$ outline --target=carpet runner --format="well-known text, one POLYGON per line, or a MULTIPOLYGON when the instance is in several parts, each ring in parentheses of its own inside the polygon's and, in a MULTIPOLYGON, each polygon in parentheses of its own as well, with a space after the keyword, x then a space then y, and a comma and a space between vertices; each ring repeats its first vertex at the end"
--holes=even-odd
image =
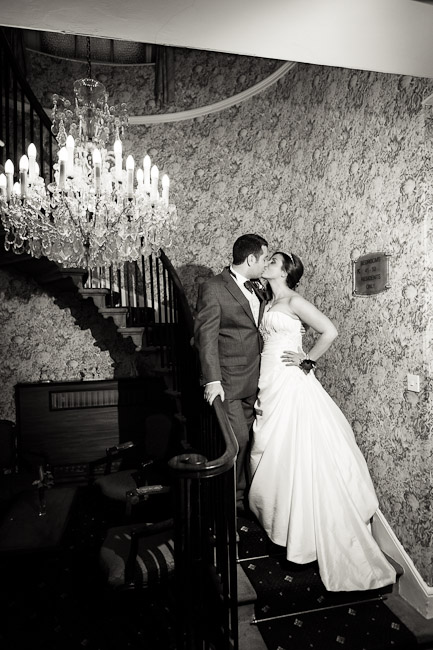
MULTIPOLYGON (((3 616, 0 628, 0 646, 1 650, 113 650, 175 650, 173 601, 164 592, 144 591, 113 600, 107 596, 107 586, 101 579, 98 560, 100 548, 110 522, 97 496, 91 489, 79 488, 71 504, 68 521, 55 547, 16 554, 0 553, 0 567, 2 578, 0 589, 0 606, 3 616)), ((254 608, 258 627, 269 650, 342 650, 410 650, 417 647, 414 637, 384 603, 385 592, 327 593, 321 583, 315 563, 301 567, 286 562, 281 547, 270 544, 260 527, 253 520, 239 518, 239 555, 241 564, 259 597, 254 608)))
POLYGON ((298 565, 285 560, 285 549, 271 543, 262 529, 253 517, 238 517, 239 544, 238 549, 240 563, 257 593, 255 608, 255 621, 269 650, 305 650, 310 648, 320 650, 341 650, 345 648, 352 650, 411 650, 418 647, 416 639, 408 629, 386 606, 385 600, 392 587, 368 591, 344 592, 328 592, 321 581, 317 563, 313 562, 305 565, 298 565))

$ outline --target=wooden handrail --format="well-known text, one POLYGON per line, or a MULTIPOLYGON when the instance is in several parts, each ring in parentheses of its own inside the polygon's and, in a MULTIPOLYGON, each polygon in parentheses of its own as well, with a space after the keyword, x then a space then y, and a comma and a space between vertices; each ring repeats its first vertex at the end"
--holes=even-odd
POLYGON ((179 455, 172 458, 169 462, 170 467, 175 470, 190 478, 207 478, 221 474, 227 471, 233 467, 238 451, 238 444, 227 415, 222 404, 220 396, 217 396, 213 403, 215 414, 218 420, 225 444, 225 451, 217 458, 209 460, 204 456, 198 453, 188 453, 179 455))
POLYGON ((163 250, 160 250, 160 259, 163 265, 167 270, 177 291, 177 297, 183 313, 189 336, 193 338, 194 330, 194 323, 192 314, 184 290, 183 286, 175 269, 171 262, 163 250))

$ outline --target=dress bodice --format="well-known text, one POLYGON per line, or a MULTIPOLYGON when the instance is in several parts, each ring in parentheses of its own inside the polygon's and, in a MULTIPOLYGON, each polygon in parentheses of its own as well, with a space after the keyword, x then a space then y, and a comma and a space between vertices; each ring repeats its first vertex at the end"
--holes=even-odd
POLYGON ((294 350, 298 351, 302 346, 301 321, 281 311, 271 311, 267 310, 264 315, 259 328, 263 338, 264 344, 264 352, 268 351, 272 348, 277 350, 294 350))

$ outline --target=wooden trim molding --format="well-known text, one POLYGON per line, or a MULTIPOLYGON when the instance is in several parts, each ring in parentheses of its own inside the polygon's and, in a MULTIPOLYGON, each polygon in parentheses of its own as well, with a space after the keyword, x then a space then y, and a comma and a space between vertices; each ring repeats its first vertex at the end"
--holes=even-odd
POLYGON ((411 559, 397 538, 381 511, 378 509, 373 518, 372 525, 372 532, 375 539, 382 550, 385 553, 403 567, 404 573, 399 579, 398 584, 398 593, 403 598, 425 618, 428 619, 433 619, 433 587, 428 586, 419 573, 411 559))
POLYGON ((170 113, 149 115, 137 116, 129 116, 129 126, 158 124, 188 120, 207 115, 224 110, 249 99, 255 95, 265 90, 273 85, 289 71, 296 66, 296 62, 286 62, 273 73, 261 81, 242 92, 220 101, 212 104, 184 111, 170 113))

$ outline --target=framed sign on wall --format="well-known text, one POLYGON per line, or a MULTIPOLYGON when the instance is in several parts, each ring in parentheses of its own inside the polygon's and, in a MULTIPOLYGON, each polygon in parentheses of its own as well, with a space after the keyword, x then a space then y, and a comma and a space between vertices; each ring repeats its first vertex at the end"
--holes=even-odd
POLYGON ((389 279, 389 259, 392 255, 382 252, 375 252, 366 254, 352 261, 352 290, 353 296, 365 296, 374 295, 390 288, 389 279))

